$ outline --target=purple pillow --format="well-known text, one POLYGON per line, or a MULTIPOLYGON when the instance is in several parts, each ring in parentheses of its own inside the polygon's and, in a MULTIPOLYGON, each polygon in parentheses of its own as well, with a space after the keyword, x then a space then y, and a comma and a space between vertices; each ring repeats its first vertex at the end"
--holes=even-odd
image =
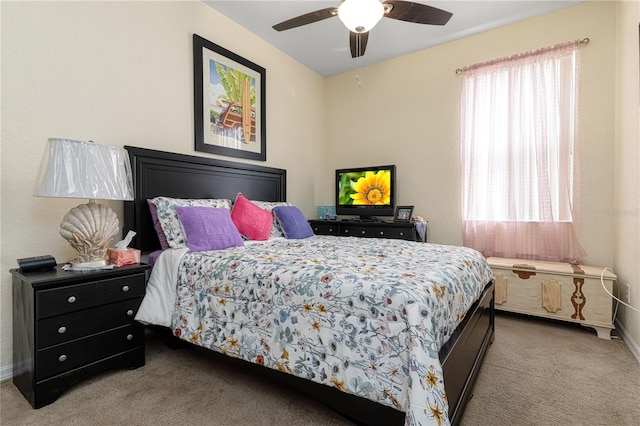
POLYGON ((161 226, 159 220, 157 216, 157 206, 153 203, 151 199, 147 199, 147 201, 150 211, 152 219, 153 226, 160 242, 161 250, 165 250, 169 248, 169 245, 167 239, 161 226))
POLYGON ((187 246, 191 252, 213 250, 217 250, 244 245, 242 238, 231 219, 229 210, 222 208, 191 206, 177 206, 175 210, 185 233, 187 246))
POLYGON ((302 239, 310 237, 314 235, 313 230, 301 211, 296 206, 280 206, 274 207, 273 211, 281 226, 286 238, 289 239, 302 239))

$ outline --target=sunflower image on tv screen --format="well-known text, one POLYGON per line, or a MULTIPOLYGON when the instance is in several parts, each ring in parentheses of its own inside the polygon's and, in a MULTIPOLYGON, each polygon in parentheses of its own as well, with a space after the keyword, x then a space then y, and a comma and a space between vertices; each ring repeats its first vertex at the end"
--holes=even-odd
POLYGON ((390 170, 382 170, 378 171, 369 171, 346 173, 340 176, 341 181, 340 184, 339 204, 344 205, 389 205, 391 193, 391 174, 390 170))

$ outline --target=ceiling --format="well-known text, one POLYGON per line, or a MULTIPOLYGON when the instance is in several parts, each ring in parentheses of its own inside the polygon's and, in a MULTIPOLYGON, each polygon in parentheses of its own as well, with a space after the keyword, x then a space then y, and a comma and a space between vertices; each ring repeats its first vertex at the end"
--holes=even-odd
POLYGON ((365 55, 358 59, 351 58, 349 47, 349 32, 339 19, 335 17, 304 26, 280 32, 273 30, 272 26, 293 17, 340 4, 340 0, 324 1, 298 1, 202 0, 206 4, 311 69, 323 76, 330 76, 431 47, 580 3, 585 0, 552 1, 538 0, 529 1, 519 0, 484 1, 480 0, 429 1, 419 0, 414 1, 451 12, 453 16, 445 26, 422 25, 384 18, 371 30, 365 55))

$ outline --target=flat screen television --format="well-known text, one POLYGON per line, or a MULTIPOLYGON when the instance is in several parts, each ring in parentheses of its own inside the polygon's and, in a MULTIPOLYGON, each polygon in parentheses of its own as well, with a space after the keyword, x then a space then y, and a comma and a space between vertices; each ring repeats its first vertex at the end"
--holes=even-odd
POLYGON ((387 165, 385 166, 378 166, 338 169, 335 174, 335 203, 337 215, 351 215, 358 216, 362 220, 375 220, 377 216, 393 216, 396 203, 396 165, 387 165))

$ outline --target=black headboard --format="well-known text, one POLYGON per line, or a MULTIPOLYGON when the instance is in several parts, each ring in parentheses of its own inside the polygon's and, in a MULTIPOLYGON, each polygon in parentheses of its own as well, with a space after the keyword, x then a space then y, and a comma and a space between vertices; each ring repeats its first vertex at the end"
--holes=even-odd
POLYGON ((286 201, 286 170, 255 165, 166 152, 129 146, 125 146, 130 156, 134 183, 135 201, 126 201, 124 208, 124 234, 133 229, 137 234, 130 246, 146 252, 160 249, 159 241, 155 232, 146 200, 157 196, 165 196, 179 198, 225 198, 234 200, 239 191, 250 199, 268 201, 286 201))

